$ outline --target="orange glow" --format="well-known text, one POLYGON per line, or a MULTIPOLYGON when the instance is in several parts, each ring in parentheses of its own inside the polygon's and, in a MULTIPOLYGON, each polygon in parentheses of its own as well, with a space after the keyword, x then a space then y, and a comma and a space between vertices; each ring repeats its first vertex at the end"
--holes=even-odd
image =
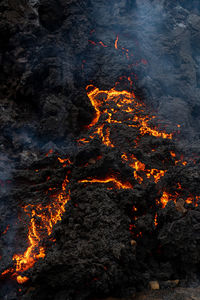
POLYGON ((176 154, 172 151, 170 151, 171 156, 175 158, 176 156, 176 154))
MULTIPOLYGON (((147 114, 145 105, 142 101, 137 99, 133 92, 129 92, 125 90, 119 91, 115 87, 108 90, 101 90, 89 84, 86 88, 88 97, 94 109, 95 113, 93 120, 87 127, 88 131, 86 137, 81 137, 78 141, 79 144, 87 144, 91 141, 96 138, 100 139, 101 143, 107 147, 113 148, 117 147, 117 139, 113 141, 114 137, 118 134, 118 129, 122 128, 125 131, 137 131, 137 139, 132 141, 125 136, 127 143, 133 142, 133 150, 137 154, 120 153, 122 161, 130 166, 130 174, 141 184, 146 184, 146 180, 152 180, 157 184, 160 179, 166 174, 167 170, 162 170, 149 167, 147 168, 145 164, 136 157, 138 152, 135 149, 144 135, 149 135, 157 138, 168 139, 172 139, 173 135, 162 130, 157 126, 152 125, 155 116, 147 114)), ((40 203, 32 204, 23 207, 25 214, 29 217, 28 228, 27 249, 21 254, 17 254, 13 255, 14 267, 4 271, 1 275, 5 276, 8 274, 15 278, 19 284, 25 283, 29 278, 22 276, 24 272, 33 267, 38 260, 42 259, 46 256, 44 242, 46 239, 50 240, 53 228, 57 222, 61 221, 62 217, 66 210, 65 206, 70 199, 70 192, 67 188, 69 182, 67 175, 62 184, 62 190, 57 194, 52 195, 50 203, 44 205, 40 203)), ((133 185, 129 181, 124 182, 115 175, 110 175, 103 178, 88 178, 78 181, 79 183, 92 184, 107 184, 107 189, 133 189, 133 185)), ((164 208, 170 200, 176 201, 178 194, 172 195, 167 192, 162 190, 162 194, 160 202, 164 208)), ((187 162, 183 160, 182 156, 180 160, 176 160, 176 154, 172 151, 170 151, 174 165, 180 163, 185 166, 187 162)), ((73 163, 68 159, 58 157, 58 161, 65 167, 73 163)), ((103 158, 99 155, 97 158, 91 157, 89 161, 84 166, 95 164, 97 160, 103 158)), ((194 203, 194 197, 188 197, 185 203, 194 203)), ((118 35, 115 42, 115 48, 118 49, 118 35)), ((50 187, 46 193, 50 191, 54 191, 56 187, 50 187)), ((155 226, 158 225, 156 213, 154 221, 155 226)), ((128 77, 129 84, 133 86, 133 81, 128 77)), ((48 156, 53 153, 52 149, 45 155, 48 156)), ((137 211, 137 207, 133 207, 133 215, 137 211)), ((130 226, 131 230, 136 227, 132 223, 130 226)), ((139 237, 143 234, 140 232, 135 236, 139 237)), ((102 41, 98 43, 106 48, 102 41)), ((133 216, 133 221, 137 220, 137 216, 133 216)), ((88 41, 90 42, 96 45, 94 41, 88 41)), ((182 188, 178 183, 178 189, 182 188)), ((155 200, 157 205, 159 200, 155 200)), ((124 49, 127 54, 128 50, 124 49)), ((131 133, 127 136, 131 137, 131 133)), ((200 200, 200 197, 195 200, 200 200)))
POLYGON ((59 162, 63 164, 64 163, 72 164, 72 163, 69 158, 65 159, 60 159, 62 158, 58 157, 59 162))
POLYGON ((81 144, 82 143, 86 144, 90 142, 91 141, 86 140, 86 138, 81 138, 83 139, 78 139, 78 143, 81 144))
MULTIPOLYGON (((100 102, 97 98, 97 97, 99 90, 98 88, 94 88, 94 90, 93 90, 87 94, 96 112, 96 116, 95 117, 90 125, 88 125, 88 128, 90 128, 94 126, 99 120, 101 113, 99 109, 101 103, 100 102)), ((92 85, 88 85, 86 89, 90 88, 88 87, 93 87, 92 85)))
POLYGON ((188 204, 192 204, 194 200, 194 198, 193 197, 189 197, 184 201, 188 204))
POLYGON ((2 234, 5 235, 9 229, 9 225, 8 225, 2 234))
POLYGON ((119 37, 117 35, 115 42, 115 49, 118 49, 118 43, 119 37))
POLYGON ((170 199, 169 197, 171 196, 166 192, 164 191, 160 200, 162 204, 162 207, 165 208, 165 206, 166 206, 170 199))
POLYGON ((162 170, 152 169, 151 170, 147 170, 147 173, 146 171, 147 178, 151 178, 152 175, 154 178, 155 183, 157 183, 160 179, 160 178, 164 176, 167 171, 166 170, 162 170))
POLYGON ((22 254, 16 254, 12 257, 15 264, 15 269, 9 269, 5 271, 0 275, 4 276, 8 273, 13 273, 13 277, 17 276, 16 277, 19 284, 24 283, 29 279, 27 277, 23 277, 18 273, 22 273, 33 267, 36 262, 41 258, 45 258, 45 249, 41 245, 42 240, 46 238, 52 234, 53 227, 59 220, 60 222, 62 216, 65 211, 65 207, 66 203, 70 200, 70 191, 66 192, 67 185, 69 181, 66 177, 62 184, 62 191, 58 195, 52 196, 52 200, 49 205, 44 206, 41 204, 32 205, 28 205, 24 207, 24 212, 30 217, 30 221, 28 227, 28 243, 29 245, 26 251, 22 254))
POLYGON ((157 217, 158 219, 157 212, 154 219, 154 224, 156 228, 158 224, 157 217))
POLYGON ((139 183, 142 183, 143 179, 141 176, 137 174, 137 170, 138 171, 145 173, 147 178, 150 179, 152 176, 154 179, 155 183, 157 183, 160 179, 160 178, 164 176, 167 171, 167 170, 150 169, 146 169, 146 168, 145 164, 141 162, 133 155, 130 156, 130 160, 125 153, 120 157, 123 157, 121 158, 130 164, 128 165, 134 169, 135 169, 134 174, 135 179, 138 180, 139 183))
MULTIPOLYGON (((176 159, 175 161, 175 165, 179 164, 180 163, 184 166, 186 166, 188 164, 187 161, 183 161, 183 157, 181 154, 181 159, 179 160, 176 159)), ((176 158, 176 154, 172 151, 170 153, 173 158, 176 158)))
POLYGON ((178 189, 181 190, 182 188, 180 183, 178 183, 178 189))
POLYGON ((47 158, 49 155, 53 153, 53 149, 50 149, 46 155, 47 158))
POLYGON ((104 144, 109 147, 114 147, 114 146, 110 140, 109 138, 110 134, 110 130, 108 127, 106 130, 106 135, 102 137, 102 140, 103 144, 104 144))
POLYGON ((158 130, 150 128, 148 125, 149 120, 147 120, 143 119, 141 122, 140 132, 142 136, 143 135, 148 134, 156 137, 160 137, 164 139, 172 139, 173 136, 172 133, 168 134, 164 132, 159 132, 158 130))
POLYGON ((108 47, 109 46, 105 45, 101 40, 99 43, 99 44, 104 47, 108 47))
POLYGON ((3 272, 2 272, 1 276, 4 276, 12 272, 14 270, 11 268, 9 269, 8 269, 3 272))
POLYGON ((133 187, 129 182, 123 183, 117 179, 113 176, 109 177, 108 177, 104 179, 93 179, 81 180, 77 182, 84 183, 113 183, 116 188, 121 189, 132 189, 133 187))
MULTIPOLYGON (((139 139, 146 134, 165 139, 172 139, 172 133, 166 133, 157 129, 156 127, 152 128, 149 124, 151 120, 155 119, 155 116, 144 115, 145 105, 141 101, 137 100, 133 92, 129 92, 125 90, 119 91, 114 88, 107 90, 101 90, 97 88, 92 85, 88 85, 86 88, 88 97, 95 111, 95 115, 93 121, 86 127, 90 130, 88 134, 91 140, 95 138, 96 135, 98 135, 102 142, 104 144, 109 147, 114 147, 113 143, 110 139, 110 128, 106 125, 118 124, 122 124, 122 126, 135 127, 139 129, 140 135, 139 139), (125 112, 122 119, 121 112, 125 112)), ((91 141, 85 138, 79 138, 78 143, 88 143, 91 141)), ((131 85, 134 84, 129 76, 128 80, 131 85)), ((159 174, 157 179, 159 181, 159 174)))
POLYGON ((17 275, 17 282, 20 284, 22 284, 28 281, 30 279, 27 277, 23 277, 19 275, 18 277, 17 275))

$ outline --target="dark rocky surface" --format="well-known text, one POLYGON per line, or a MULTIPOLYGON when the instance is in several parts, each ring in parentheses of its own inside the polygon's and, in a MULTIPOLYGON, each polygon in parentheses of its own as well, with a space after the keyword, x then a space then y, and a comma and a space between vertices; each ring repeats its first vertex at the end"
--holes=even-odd
MULTIPOLYGON (((182 286, 198 283, 200 259, 200 208, 185 203, 185 211, 179 211, 171 200, 163 210, 154 203, 166 187, 172 194, 176 190, 178 181, 184 190, 182 197, 187 198, 190 194, 199 195, 200 171, 199 167, 200 85, 200 8, 199 1, 142 0, 138 1, 70 0, 29 0, 3 0, 0 4, 0 98, 0 181, 1 185, 0 198, 0 273, 11 266, 14 253, 23 253, 27 247, 27 220, 22 208, 27 204, 49 203, 51 192, 46 193, 50 187, 59 191, 67 172, 71 172, 70 177, 71 200, 67 205, 61 222, 57 223, 51 235, 57 242, 43 241, 47 248, 45 259, 39 261, 25 273, 31 279, 22 287, 8 278, 3 278, 0 283, 0 295, 2 299, 36 299, 40 300, 88 299, 107 296, 126 297, 147 287, 150 280, 166 281, 179 278, 182 286), (139 147, 133 151, 133 140, 139 136, 138 130, 128 130, 123 126, 112 129, 111 135, 117 147, 109 148, 102 144, 99 138, 82 147, 77 146, 77 139, 88 131, 84 127, 92 121, 94 112, 85 89, 88 84, 93 84, 101 89, 111 89, 119 81, 119 89, 131 90, 126 80, 119 80, 123 76, 132 78, 135 94, 145 102, 150 111, 155 110, 161 124, 167 124, 167 131, 177 130, 177 124, 181 124, 181 131, 173 141, 147 136, 142 137, 139 147), (133 177, 130 167, 119 159, 124 151, 133 154, 150 168, 162 169, 163 164, 168 171, 157 186, 152 179, 140 186, 133 177), (124 181, 129 180, 134 186, 133 190, 109 190, 103 184, 85 185, 77 181, 93 176, 105 176, 110 169, 124 181), (195 159, 196 164, 176 165, 170 156, 169 151, 176 151, 180 157, 182 152, 187 159, 195 159), (73 164, 64 168, 58 161, 57 156, 70 158, 73 164), (138 208, 137 221, 133 221, 132 205, 138 208), (155 229, 154 219, 156 211, 158 215, 158 225, 155 229), (129 224, 136 224, 134 231, 130 233, 129 224), (114 47, 118 35, 118 50, 114 47), (137 242, 136 246, 130 243, 133 239, 137 242), (156 147, 156 154, 150 151, 156 147), (46 155, 51 148, 54 152, 46 155), (103 157, 97 161, 97 156, 103 157)), ((193 290, 180 289, 176 292, 155 292, 140 299, 199 299, 193 290)))
MULTIPOLYGON (((186 300, 199 300, 200 298, 199 294, 200 290, 198 286, 197 288, 179 288, 167 290, 159 291, 148 291, 138 294, 135 296, 127 298, 122 298, 120 299, 125 299, 144 300, 177 300, 181 299, 186 300)), ((118 298, 107 298, 107 300, 115 300, 118 298)))

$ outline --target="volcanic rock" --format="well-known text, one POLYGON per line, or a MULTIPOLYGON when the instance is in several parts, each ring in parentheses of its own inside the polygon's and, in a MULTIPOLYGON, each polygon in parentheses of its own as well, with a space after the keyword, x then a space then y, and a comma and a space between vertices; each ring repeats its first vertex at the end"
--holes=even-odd
MULTIPOLYGON (((75 299, 80 300, 110 297, 127 297, 148 287, 148 281, 155 288, 175 285, 174 279, 179 278, 181 286, 193 286, 199 282, 200 247, 200 218, 199 197, 200 171, 199 167, 200 91, 200 1, 141 0, 127 1, 86 0, 82 1, 68 0, 26 0, 2 0, 0 4, 0 98, 0 221, 0 299, 54 300, 75 299), (31 248, 34 264, 22 271, 16 270, 15 254, 24 256, 32 241, 36 242, 36 246, 31 248), (17 276, 25 276, 29 278, 22 286, 17 283, 17 276), (99 88, 96 103, 90 96, 99 88), (94 122, 99 113, 99 121, 94 122), (112 93, 117 94, 113 99, 112 93)), ((179 289, 166 291, 152 291, 142 295, 143 299, 161 299, 198 298, 199 288, 179 289)), ((28 266, 26 259, 22 265, 28 266)))

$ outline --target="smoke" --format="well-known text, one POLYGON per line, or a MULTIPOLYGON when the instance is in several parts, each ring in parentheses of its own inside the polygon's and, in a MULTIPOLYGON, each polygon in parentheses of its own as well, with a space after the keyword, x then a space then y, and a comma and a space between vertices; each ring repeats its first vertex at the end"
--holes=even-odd
POLYGON ((194 41, 197 37, 195 30, 199 30, 200 18, 199 3, 192 1, 194 3, 189 5, 184 1, 173 1, 172 5, 170 1, 151 1, 146 0, 142 1, 137 1, 137 19, 135 28, 132 30, 137 32, 137 37, 143 57, 148 61, 148 68, 144 70, 139 69, 139 84, 149 98, 150 102, 157 111, 160 118, 171 122, 173 125, 180 124, 182 135, 186 138, 189 143, 193 142, 197 143, 196 139, 199 139, 199 130, 200 126, 197 115, 199 110, 199 86, 198 75, 199 65, 198 54, 199 50, 197 45, 194 41))
POLYGON ((0 155, 0 250, 0 273, 4 270, 5 266, 10 265, 14 251, 16 247, 16 231, 18 226, 18 222, 16 204, 12 196, 13 182, 13 173, 15 169, 15 163, 10 156, 2 152, 0 155))

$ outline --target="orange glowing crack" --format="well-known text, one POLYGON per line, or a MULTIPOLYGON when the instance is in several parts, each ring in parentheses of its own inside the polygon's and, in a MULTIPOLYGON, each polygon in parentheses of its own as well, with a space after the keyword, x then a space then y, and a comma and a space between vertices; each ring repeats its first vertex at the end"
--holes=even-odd
POLYGON ((108 47, 109 46, 105 45, 101 40, 99 43, 99 44, 104 47, 108 47))
POLYGON ((157 213, 155 214, 154 223, 155 227, 157 227, 158 223, 158 217, 157 213))
POLYGON ((112 183, 114 184, 116 188, 121 189, 132 189, 133 187, 130 182, 123 183, 114 177, 113 176, 103 179, 93 179, 81 180, 77 182, 84 183, 112 183))
POLYGON ((58 157, 59 162, 63 164, 64 163, 68 163, 69 165, 72 164, 72 163, 69 158, 65 159, 60 159, 62 158, 58 157))
MULTIPOLYGON (((87 94, 90 100, 92 105, 94 108, 96 112, 96 116, 95 117, 90 125, 88 125, 88 129, 94 126, 99 120, 101 113, 99 109, 101 103, 100 102, 97 98, 97 97, 99 90, 100 89, 96 88, 87 94)), ((86 89, 90 88, 88 87, 93 87, 92 85, 88 85, 86 89)))
POLYGON ((172 151, 170 151, 171 156, 175 159, 175 165, 179 164, 180 163, 184 166, 185 166, 189 163, 188 162, 183 160, 183 156, 181 154, 181 159, 177 160, 179 159, 176 159, 176 154, 172 151))
POLYGON ((26 282, 29 278, 21 276, 21 272, 22 273, 33 267, 36 262, 41 258, 45 258, 45 249, 41 246, 41 242, 46 238, 52 234, 53 227, 57 222, 61 220, 62 216, 65 211, 65 207, 66 203, 70 200, 70 190, 67 195, 66 190, 68 182, 67 176, 62 185, 62 191, 56 196, 52 196, 52 202, 48 205, 42 207, 42 204, 34 205, 29 205, 24 207, 24 211, 27 215, 31 217, 30 222, 28 226, 28 243, 29 245, 26 251, 22 254, 15 254, 13 257, 14 264, 14 268, 9 269, 5 271, 0 275, 4 276, 10 272, 12 277, 16 277, 19 284, 26 282))
POLYGON ((117 35, 115 42, 115 49, 118 49, 118 43, 119 37, 117 35))
POLYGON ((147 178, 150 179, 152 176, 154 179, 155 183, 156 183, 164 176, 167 171, 167 170, 150 169, 146 169, 146 168, 145 164, 139 161, 134 155, 130 155, 130 159, 125 153, 120 157, 123 157, 121 158, 130 164, 128 165, 134 169, 135 169, 134 174, 135 179, 139 181, 139 183, 142 183, 143 179, 140 175, 138 175, 137 171, 141 171, 145 173, 147 178))
MULTIPOLYGON (((96 134, 100 137, 103 143, 104 144, 109 147, 114 147, 113 143, 110 140, 109 136, 108 129, 104 130, 104 126, 107 124, 119 124, 126 125, 126 122, 118 121, 118 115, 121 111, 125 113, 130 117, 128 118, 124 116, 124 118, 129 120, 128 127, 136 127, 139 129, 141 136, 146 134, 151 135, 155 137, 160 137, 164 139, 172 139, 173 136, 172 133, 166 133, 155 128, 151 128, 148 123, 156 116, 150 116, 144 115, 144 109, 145 107, 143 103, 138 101, 135 96, 133 92, 129 92, 125 90, 122 91, 118 91, 114 88, 107 90, 101 90, 97 88, 92 85, 88 85, 86 88, 88 97, 95 111, 95 116, 91 123, 86 127, 90 130, 89 135, 92 141, 96 134), (101 118, 102 122, 99 122, 101 118)), ((77 142, 88 143, 91 142, 84 138, 80 138, 77 142)), ((131 78, 128 79, 132 83, 131 78)))

